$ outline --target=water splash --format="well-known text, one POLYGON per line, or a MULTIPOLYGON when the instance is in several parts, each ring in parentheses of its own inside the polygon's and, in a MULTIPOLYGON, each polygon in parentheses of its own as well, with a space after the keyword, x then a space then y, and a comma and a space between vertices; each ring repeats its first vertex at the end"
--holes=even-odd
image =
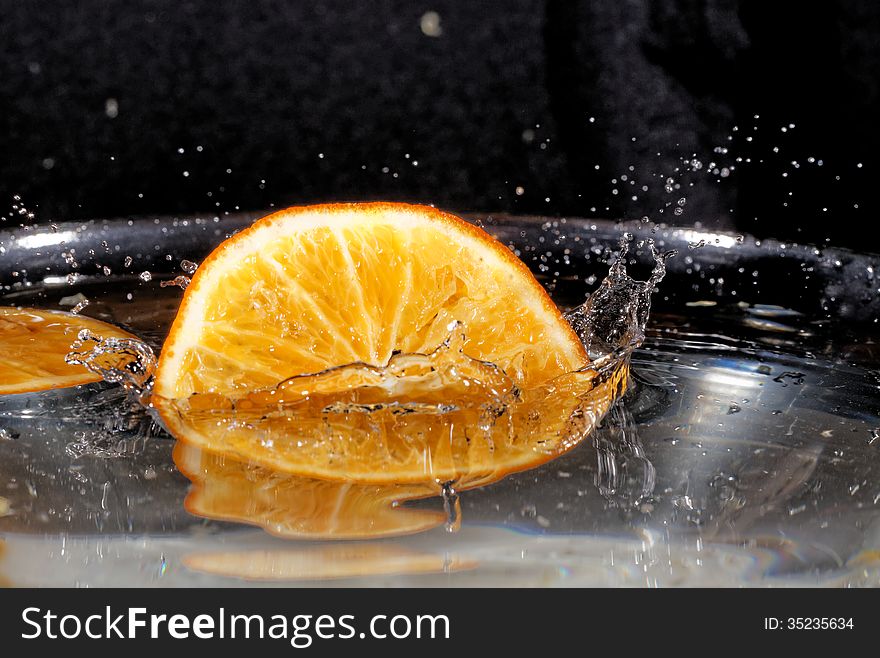
POLYGON ((158 432, 158 428, 142 411, 138 414, 136 409, 128 409, 123 412, 117 412, 116 416, 106 421, 105 426, 73 432, 74 441, 65 444, 65 453, 73 459, 88 457, 103 459, 131 458, 143 452, 147 444, 158 432))
POLYGON ((73 315, 77 315, 86 308, 90 302, 87 298, 84 298, 76 304, 69 312, 73 315))
POLYGON ((180 262, 181 267, 187 275, 191 275, 195 273, 198 268, 198 263, 185 259, 180 262))
POLYGON ((148 393, 157 362, 154 352, 145 342, 136 339, 118 338, 105 338, 84 328, 78 334, 77 340, 71 345, 71 350, 64 359, 69 364, 82 366, 101 377, 105 382, 121 384, 128 390, 141 394, 148 393))
POLYGON ((444 511, 446 518, 445 528, 447 532, 453 533, 460 531, 462 519, 460 498, 452 482, 446 482, 442 487, 442 496, 444 511))
POLYGON ((395 354, 386 365, 379 367, 363 363, 356 363, 335 367, 313 374, 297 375, 280 384, 270 395, 296 402, 310 396, 347 394, 345 399, 339 399, 322 408, 323 413, 345 414, 350 413, 372 413, 388 409, 393 414, 448 414, 477 402, 486 413, 500 415, 509 404, 520 399, 520 391, 504 370, 493 363, 472 358, 462 352, 466 342, 465 328, 461 322, 450 323, 448 336, 439 347, 427 354, 395 354), (438 391, 442 391, 443 403, 434 402, 438 391))
POLYGON ((624 358, 644 341, 644 331, 650 311, 652 293, 666 275, 666 261, 676 255, 675 251, 659 253, 653 240, 649 239, 637 246, 647 245, 654 260, 653 269, 647 281, 639 281, 630 277, 627 271, 626 262, 632 238, 630 234, 625 234, 620 244, 621 250, 618 257, 609 269, 609 274, 583 304, 568 312, 564 317, 572 326, 592 359, 606 361, 610 358, 615 359, 624 358))
POLYGON ((164 288, 168 287, 172 287, 176 286, 184 290, 188 287, 191 282, 191 280, 188 276, 180 275, 173 279, 160 282, 160 287, 164 288))
POLYGON ((619 400, 610 409, 605 427, 597 433, 593 441, 597 456, 597 471, 594 479, 597 488, 610 507, 615 507, 625 510, 642 507, 649 503, 656 485, 656 473, 654 465, 647 457, 639 438, 637 427, 630 411, 619 400))

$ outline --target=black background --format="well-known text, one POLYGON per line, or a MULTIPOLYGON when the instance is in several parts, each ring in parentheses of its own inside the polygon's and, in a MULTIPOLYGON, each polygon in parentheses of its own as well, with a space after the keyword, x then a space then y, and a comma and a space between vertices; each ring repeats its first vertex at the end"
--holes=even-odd
POLYGON ((508 0, 504 2, 443 0, 181 2, 177 0, 86 0, 67 2, 0 0, 0 212, 7 227, 22 223, 14 195, 42 222, 104 216, 259 210, 293 203, 378 199, 419 201, 457 210, 636 218, 724 227, 766 236, 879 250, 864 237, 875 218, 880 72, 880 4, 871 1, 717 0, 508 0), (704 165, 699 171, 674 171, 695 156, 704 165), (439 35, 424 15, 433 10, 439 17, 439 35), (667 194, 664 181, 671 175, 681 187, 667 194), (671 215, 678 198, 688 199, 680 216, 671 215))

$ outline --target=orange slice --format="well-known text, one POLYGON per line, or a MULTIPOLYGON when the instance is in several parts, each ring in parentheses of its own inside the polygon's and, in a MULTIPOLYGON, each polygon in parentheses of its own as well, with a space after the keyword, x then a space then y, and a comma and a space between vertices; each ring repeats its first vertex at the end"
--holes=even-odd
POLYGON ((17 394, 86 384, 100 381, 101 377, 78 365, 70 365, 64 360, 80 331, 84 329, 107 338, 136 338, 130 334, 112 325, 88 317, 57 311, 10 307, 0 307, 0 394, 17 394))
POLYGON ((482 230, 454 216, 429 207, 382 203, 329 205, 286 209, 264 218, 220 245, 200 266, 187 289, 163 349, 153 391, 159 396, 176 399, 207 392, 226 394, 273 386, 292 376, 355 362, 384 366, 395 352, 424 353, 437 347, 447 338, 450 323, 457 320, 466 326, 466 355, 495 363, 524 384, 535 384, 583 366, 587 360, 583 347, 552 301, 524 264, 505 247, 482 230))
POLYGON ((589 363, 583 346, 550 298, 521 261, 484 231, 456 217, 429 207, 383 203, 328 205, 287 209, 270 215, 220 245, 200 266, 185 294, 160 357, 152 400, 169 430, 181 440, 204 449, 302 476, 376 483, 485 479, 552 458, 581 438, 570 434, 570 421, 587 403, 589 415, 605 413, 613 384, 589 395, 595 373, 584 373, 560 387, 553 381, 589 363), (469 373, 469 383, 454 382, 462 371, 469 373), (464 338, 450 346, 451 335, 460 331, 464 338), (335 368, 355 363, 340 376, 335 368), (322 373, 302 380, 290 378, 313 373, 322 373), (454 391, 455 404, 444 404, 454 391), (437 356, 445 343, 448 354, 437 356))

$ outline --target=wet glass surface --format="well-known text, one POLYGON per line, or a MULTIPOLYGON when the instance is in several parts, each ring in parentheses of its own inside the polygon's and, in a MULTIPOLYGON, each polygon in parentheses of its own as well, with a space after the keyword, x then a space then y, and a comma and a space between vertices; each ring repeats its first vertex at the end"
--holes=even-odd
MULTIPOLYGON (((173 441, 119 388, 105 384, 0 398, 0 578, 18 585, 233 585, 241 583, 395 585, 879 585, 880 577, 880 361, 877 345, 877 257, 713 234, 660 229, 655 236, 660 247, 680 250, 657 294, 644 345, 633 355, 630 388, 591 437, 560 458, 485 487, 459 493, 460 530, 448 533, 443 500, 432 496, 402 505, 414 535, 351 541, 279 538, 242 523, 205 520, 186 511, 183 503, 190 485, 172 461, 173 441)), ((63 309, 79 292, 91 301, 83 313, 122 326, 159 349, 182 292, 160 284, 182 274, 181 259, 199 260, 228 233, 251 219, 241 216, 217 220, 167 220, 131 225, 124 221, 0 235, 0 303, 63 309), (76 268, 62 255, 74 249, 76 268)), ((514 248, 565 309, 578 305, 608 271, 608 261, 625 227, 596 221, 480 218, 484 226, 514 248)), ((649 254, 633 250, 634 269, 649 268, 649 254)), ((240 521, 254 509, 236 510, 240 521)))

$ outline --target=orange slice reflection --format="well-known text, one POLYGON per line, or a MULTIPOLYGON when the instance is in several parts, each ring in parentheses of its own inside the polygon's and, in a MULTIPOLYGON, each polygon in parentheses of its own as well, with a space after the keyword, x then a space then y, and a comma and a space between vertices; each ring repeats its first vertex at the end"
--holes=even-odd
POLYGON ((185 503, 186 509, 196 516, 218 520, 238 522, 257 526, 276 536, 292 538, 327 539, 356 539, 402 535, 420 532, 443 524, 446 518, 443 512, 397 507, 398 502, 437 494, 437 489, 428 485, 368 485, 320 480, 276 472, 261 466, 246 464, 179 443, 175 447, 173 456, 178 468, 194 483, 185 503))
POLYGON ((273 581, 294 580, 324 580, 357 577, 389 575, 444 573, 475 568, 478 562, 464 557, 416 552, 388 544, 336 544, 301 550, 258 550, 202 553, 186 555, 183 559, 184 565, 192 570, 204 573, 253 580, 273 581))
MULTIPOLYGON (((0 572, 0 588, 7 588, 12 587, 11 582, 0 572)), ((0 539, 0 563, 1 565, 6 551, 6 545, 4 540, 0 539)))

